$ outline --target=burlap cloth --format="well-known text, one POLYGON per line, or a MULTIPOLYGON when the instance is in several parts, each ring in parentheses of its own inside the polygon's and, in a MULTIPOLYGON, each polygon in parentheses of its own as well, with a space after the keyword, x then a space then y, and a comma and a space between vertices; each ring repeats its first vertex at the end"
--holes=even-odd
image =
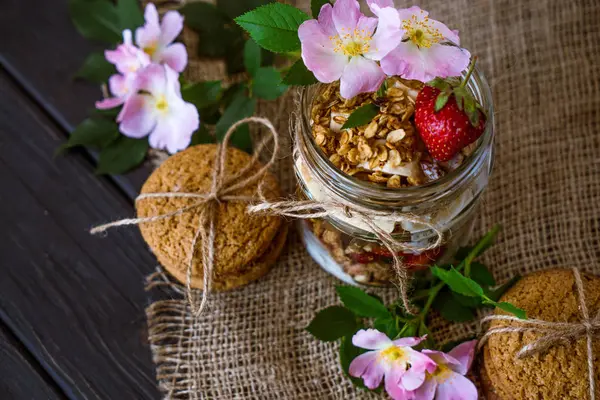
MULTIPOLYGON (((495 168, 476 226, 476 235, 482 234, 496 222, 505 227, 498 242, 484 257, 500 283, 512 276, 550 267, 579 267, 586 272, 600 273, 600 6, 597 0, 422 0, 419 5, 453 28, 460 28, 462 43, 477 55, 493 89, 497 119, 495 168)), ((183 299, 148 308, 151 342, 161 387, 172 398, 243 399, 361 399, 378 397, 355 388, 343 374, 338 362, 337 345, 321 343, 304 330, 316 311, 338 302, 334 289, 338 281, 320 269, 303 248, 298 235, 293 233, 277 265, 265 278, 242 289, 224 294, 212 294, 209 310, 197 320, 195 329, 190 328, 194 321, 189 315, 184 326, 180 325, 183 299)), ((260 102, 256 115, 270 118, 291 147, 288 119, 293 107, 293 95, 289 94, 275 102, 260 102)), ((222 78, 225 71, 222 62, 190 60, 187 77, 194 80, 222 78)), ((461 325, 435 324, 433 331, 436 339, 443 342, 474 334, 475 323, 461 325)), ((295 184, 289 152, 280 161, 281 167, 274 170, 285 190, 292 192, 295 184)), ((195 36, 187 32, 185 38, 193 59, 195 36)), ((298 0, 295 4, 308 11, 309 0, 298 0)), ((392 290, 380 290, 383 297, 395 296, 392 290)), ((409 2, 397 1, 397 6, 411 6, 409 2)), ((171 291, 170 297, 178 299, 178 294, 171 291)))

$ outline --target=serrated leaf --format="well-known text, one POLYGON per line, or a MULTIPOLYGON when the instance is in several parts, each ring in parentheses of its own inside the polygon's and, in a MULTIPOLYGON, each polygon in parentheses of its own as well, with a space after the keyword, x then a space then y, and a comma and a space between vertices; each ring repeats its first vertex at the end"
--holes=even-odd
POLYGON ((492 290, 490 290, 486 291, 486 296, 490 298, 490 299, 494 301, 498 301, 507 290, 509 289, 517 282, 521 279, 521 275, 516 275, 508 281, 502 285, 492 290))
POLYGON ((82 36, 88 39, 97 40, 113 44, 121 41, 122 37, 122 31, 120 28, 118 15, 114 4, 106 0, 69 0, 69 12, 73 23, 82 36))
POLYGON ((451 290, 460 294, 471 297, 480 297, 484 295, 484 291, 479 284, 471 279, 467 278, 455 269, 453 267, 449 270, 444 270, 435 266, 431 268, 433 275, 437 277, 448 285, 451 290))
POLYGON ((357 315, 363 317, 369 317, 373 318, 384 317, 391 317, 390 313, 384 304, 357 287, 351 286, 337 286, 336 291, 342 302, 346 307, 357 315))
POLYGON ((450 93, 445 92, 441 92, 436 99, 435 106, 434 108, 435 112, 439 112, 447 103, 450 97, 450 93))
POLYGON ((199 82, 186 87, 181 90, 182 98, 187 102, 191 103, 199 109, 205 108, 218 103, 222 90, 222 81, 207 81, 205 82, 199 82))
POLYGON ((288 52, 300 50, 300 41, 298 35, 298 27, 305 21, 309 19, 309 16, 295 7, 286 4, 276 3, 271 3, 246 13, 236 18, 235 21, 250 34, 250 35, 261 47, 274 52, 288 52))
POLYGON ((351 311, 344 307, 340 306, 332 306, 319 311, 306 329, 310 333, 318 339, 322 341, 333 341, 345 336, 354 334, 358 327, 355 315, 351 311))
POLYGON ((471 265, 470 277, 482 286, 493 286, 497 284, 494 277, 487 267, 483 264, 478 262, 472 262, 471 265))
POLYGON ((122 174, 141 164, 145 157, 149 147, 147 138, 135 139, 123 136, 121 136, 103 149, 100 154, 96 171, 97 174, 122 174))
POLYGON ((287 91, 287 85, 283 84, 281 78, 281 74, 274 67, 262 67, 257 70, 252 82, 251 89, 253 96, 267 100, 275 100, 287 91))
POLYGON ((99 118, 88 118, 76 127, 69 137, 68 141, 59 148, 58 153, 66 149, 78 146, 104 147, 119 137, 119 132, 117 124, 115 122, 99 118))
POLYGON ((213 4, 202 2, 188 2, 178 11, 185 17, 185 25, 197 32, 203 33, 214 32, 219 33, 225 28, 225 24, 229 22, 229 18, 213 4))
MULTIPOLYGON (((216 136, 218 141, 222 141, 227 131, 233 124, 242 119, 253 115, 255 109, 256 101, 255 99, 250 99, 240 92, 233 100, 225 110, 222 116, 216 125, 216 136)), ((234 134, 232 135, 230 143, 236 147, 246 151, 251 151, 251 141, 248 124, 246 124, 237 128, 234 134)))
POLYGON ((330 4, 329 0, 311 0, 311 10, 313 18, 318 18, 318 16, 323 5, 328 4, 330 4))
POLYGON ((438 311, 443 318, 451 322, 463 322, 472 320, 475 316, 472 309, 462 304, 449 292, 445 291, 440 293, 436 298, 433 305, 434 309, 438 311))
POLYGON ((302 59, 300 59, 294 63, 287 73, 283 79, 283 83, 288 85, 307 86, 314 84, 318 82, 313 73, 307 69, 302 59))
POLYGON ((191 146, 200 144, 215 143, 217 139, 212 135, 211 135, 205 125, 201 124, 198 130, 193 133, 190 144, 191 146))
POLYGON ((244 48, 244 65, 248 73, 252 76, 254 76, 261 65, 261 48, 251 39, 246 41, 244 48))
POLYGON ((482 306, 481 298, 477 297, 470 297, 459 294, 455 292, 450 292, 454 299, 464 306, 466 307, 473 308, 478 308, 482 306))
POLYGON ((107 61, 102 53, 95 52, 88 55, 79 71, 75 75, 75 77, 87 80, 93 83, 98 83, 98 84, 106 82, 110 76, 116 72, 115 67, 107 61))
POLYGON ((119 23, 121 30, 128 29, 134 30, 134 29, 143 25, 144 23, 144 19, 140 4, 138 0, 117 0, 116 5, 116 10, 119 17, 119 23))
POLYGON ((261 6, 276 1, 274 0, 217 0, 217 8, 225 14, 230 18, 233 19, 241 15, 246 12, 261 6))
POLYGON ((362 106, 358 108, 349 116, 347 120, 342 127, 342 129, 345 129, 357 127, 365 125, 371 122, 375 116, 379 113, 379 108, 374 104, 370 103, 362 106))
POLYGON ((520 319, 527 319, 527 316, 526 311, 513 305, 513 304, 506 302, 502 302, 498 303, 494 302, 490 302, 490 304, 504 311, 514 315, 516 317, 520 319))

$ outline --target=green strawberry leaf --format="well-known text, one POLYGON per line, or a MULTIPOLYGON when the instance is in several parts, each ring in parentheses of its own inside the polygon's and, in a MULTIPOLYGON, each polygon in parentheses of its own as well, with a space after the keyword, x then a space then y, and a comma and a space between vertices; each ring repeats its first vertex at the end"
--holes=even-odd
POLYGON ((98 83, 98 84, 106 82, 110 76, 116 72, 115 67, 105 59, 104 54, 95 51, 88 56, 79 70, 75 75, 76 78, 84 79, 93 83, 98 83))
POLYGON ((254 77, 257 71, 261 65, 261 48, 251 39, 246 41, 244 48, 244 65, 246 69, 250 76, 254 77))
POLYGON ((145 157, 149 147, 147 138, 135 139, 123 136, 121 136, 101 150, 96 171, 97 174, 122 174, 141 164, 145 157))
POLYGON ((257 70, 252 83, 251 89, 253 96, 267 100, 275 100, 287 91, 287 85, 283 84, 281 80, 281 74, 273 67, 261 67, 257 70))
POLYGON ((441 78, 436 78, 431 81, 427 83, 427 85, 436 88, 442 92, 446 92, 450 90, 451 88, 450 84, 445 80, 441 78))
POLYGON ((435 107, 434 108, 435 112, 439 112, 447 103, 450 97, 451 93, 445 92, 441 92, 438 96, 435 103, 435 107))
POLYGON ((360 317, 382 318, 391 317, 390 313, 386 307, 382 302, 371 296, 359 288, 352 286, 337 286, 336 291, 342 302, 346 307, 360 317))
POLYGON ((312 72, 307 69, 302 59, 300 59, 294 63, 287 73, 283 79, 283 83, 288 85, 307 86, 314 84, 318 82, 314 76, 312 72))
POLYGON ((249 33, 252 38, 262 47, 268 50, 279 53, 290 52, 300 50, 300 41, 298 37, 298 28, 302 23, 310 18, 307 14, 292 6, 286 4, 276 3, 270 3, 235 18, 236 22, 249 33))
POLYGON ((122 38, 122 30, 119 24, 119 17, 115 5, 111 2, 104 0, 69 0, 69 12, 73 23, 82 36, 88 39, 102 41, 112 44, 120 42, 122 38))
POLYGON ((332 306, 319 311, 306 329, 310 333, 318 339, 322 341, 332 341, 348 335, 353 335, 359 327, 355 315, 351 311, 344 307, 340 306, 332 306))
POLYGON ((358 108, 354 111, 350 115, 347 120, 341 128, 344 129, 352 128, 365 125, 370 123, 373 119, 379 112, 379 107, 374 104, 370 103, 362 106, 358 108))
POLYGON ((470 297, 482 297, 484 294, 482 287, 475 281, 466 277, 452 267, 450 270, 443 270, 436 266, 431 268, 433 275, 437 277, 448 285, 452 291, 470 297))

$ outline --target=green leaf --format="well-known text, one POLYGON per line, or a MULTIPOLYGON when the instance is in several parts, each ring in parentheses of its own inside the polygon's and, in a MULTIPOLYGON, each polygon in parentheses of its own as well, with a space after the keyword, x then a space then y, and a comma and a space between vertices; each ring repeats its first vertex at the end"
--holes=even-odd
POLYGON ((470 278, 477 282, 482 286, 493 286, 497 284, 494 277, 487 267, 483 263, 473 262, 471 265, 470 278))
MULTIPOLYGON (((216 125, 216 136, 219 141, 222 141, 228 129, 236 122, 244 118, 252 116, 255 110, 256 100, 246 97, 243 92, 239 92, 239 93, 228 106, 224 112, 221 118, 216 125)), ((252 146, 248 124, 244 124, 236 129, 235 133, 231 137, 230 143, 236 147, 246 151, 250 151, 252 146)))
POLYGON ((366 388, 363 383, 362 379, 353 377, 349 375, 349 367, 352 361, 357 357, 366 351, 357 347, 352 344, 352 337, 353 336, 349 335, 342 338, 339 350, 339 354, 340 364, 345 374, 353 383, 355 385, 362 388, 366 388))
POLYGON ((102 53, 94 52, 88 56, 79 70, 75 75, 75 77, 87 80, 93 83, 103 83, 107 81, 110 76, 116 72, 115 67, 107 61, 102 53))
POLYGON ((360 126, 365 125, 371 122, 375 116, 379 113, 379 108, 374 104, 370 103, 362 106, 358 108, 349 116, 347 120, 342 127, 342 129, 354 128, 360 126))
POLYGON ((386 95, 387 89, 387 80, 384 80, 377 91, 377 97, 383 97, 386 95))
POLYGON ((189 86, 181 90, 182 98, 186 101, 191 103, 199 109, 205 108, 218 103, 222 90, 221 81, 208 81, 204 82, 199 82, 189 86))
POLYGON ((96 171, 97 174, 122 174, 141 164, 145 157, 149 147, 147 138, 135 139, 123 136, 121 136, 101 151, 96 171))
POLYGON ((427 85, 436 88, 442 92, 447 91, 451 89, 451 85, 445 80, 441 78, 436 78, 431 81, 427 83, 427 85))
POLYGON ((240 96, 245 96, 246 88, 245 84, 241 83, 235 83, 228 87, 224 92, 222 97, 221 102, 226 109, 229 106, 233 100, 240 96))
POLYGON ((208 33, 212 31, 220 32, 225 29, 225 24, 229 23, 229 18, 213 4, 202 2, 188 2, 178 11, 185 17, 185 25, 194 30, 201 33, 208 33))
POLYGON ((472 320, 475 316, 471 308, 465 306, 458 301, 453 297, 452 293, 446 291, 439 294, 433 304, 434 309, 438 311, 443 318, 452 322, 463 322, 472 320))
POLYGON ((436 347, 435 342, 431 333, 429 329, 425 323, 424 320, 421 320, 420 324, 417 331, 417 335, 416 336, 420 337, 427 336, 424 342, 420 343, 421 348, 433 349, 436 347))
POLYGON ((210 134, 208 130, 204 124, 201 124, 199 128, 196 132, 194 132, 192 136, 190 145, 192 146, 194 145, 210 143, 215 143, 216 140, 214 136, 210 134))
POLYGON ((504 311, 512 314, 518 318, 521 319, 527 319, 527 316, 526 311, 513 305, 513 304, 506 302, 502 302, 498 303, 489 301, 491 302, 485 302, 497 307, 498 308, 504 311))
POLYGON ((464 306, 471 308, 478 308, 482 306, 481 298, 477 297, 470 297, 459 294, 455 292, 450 292, 452 296, 453 296, 455 300, 464 306))
POLYGON ((246 41, 244 48, 244 65, 249 74, 254 77, 257 71, 261 65, 261 48, 251 39, 246 41))
POLYGON ((431 268, 433 274, 448 285, 451 290, 460 294, 471 297, 480 297, 484 295, 483 289, 481 287, 478 283, 464 276, 454 268, 448 270, 444 270, 435 266, 431 268))
POLYGON ((450 93, 445 92, 441 92, 438 96, 435 103, 435 107, 434 108, 435 112, 439 112, 447 103, 450 97, 450 93))
POLYGON ((217 0, 217 7, 225 14, 230 18, 233 19, 241 15, 246 12, 263 5, 264 5, 272 2, 276 0, 217 0))
POLYGON ((122 37, 122 31, 119 25, 119 18, 115 6, 110 2, 106 0, 69 0, 69 12, 73 23, 82 36, 88 39, 97 40, 113 44, 121 41, 122 37))
POLYGON ((221 113, 219 109, 219 104, 215 104, 198 110, 200 115, 200 119, 203 124, 215 125, 221 117, 221 113))
POLYGON ((419 328, 420 322, 418 319, 414 319, 404 324, 404 325, 397 336, 400 337, 412 337, 416 336, 419 328))
POLYGON ((276 3, 271 3, 246 13, 236 18, 235 21, 250 34, 250 35, 261 47, 274 52, 288 52, 300 50, 300 41, 298 35, 298 28, 302 23, 310 18, 307 14, 292 6, 286 4, 276 3))
POLYGON ((88 113, 89 113, 91 117, 106 118, 115 120, 122 108, 122 106, 118 106, 118 107, 103 110, 94 108, 89 110, 88 113))
POLYGON ((128 29, 134 30, 134 29, 143 25, 144 23, 144 19, 140 4, 138 0, 117 0, 116 7, 117 13, 119 17, 120 26, 121 30, 128 29))
POLYGON ((310 333, 318 339, 322 341, 333 341, 344 336, 351 335, 356 332, 358 326, 355 315, 351 311, 344 307, 340 306, 332 306, 319 311, 306 329, 310 333))
POLYGON ((225 56, 227 69, 227 73, 230 75, 245 71, 244 60, 244 48, 246 41, 243 30, 236 25, 229 27, 232 31, 231 40, 227 46, 227 52, 225 56))
POLYGON ((395 318, 392 316, 385 317, 381 317, 376 319, 373 323, 373 328, 378 330, 386 334, 389 338, 394 338, 398 335, 399 331, 396 324, 395 318))
POLYGON ((119 132, 117 124, 114 122, 106 119, 94 118, 88 118, 78 125, 71 134, 67 142, 60 147, 57 151, 59 153, 66 149, 78 146, 104 147, 119 137, 119 132))
POLYGON ((253 80, 252 81, 251 91, 253 96, 267 100, 275 100, 287 91, 287 85, 283 84, 281 80, 281 74, 274 67, 262 67, 257 70, 253 80))
POLYGON ((290 85, 304 86, 308 86, 314 84, 318 82, 313 73, 307 69, 302 59, 300 59, 294 63, 287 73, 283 79, 283 83, 290 85))
POLYGON ((361 317, 370 317, 374 318, 383 317, 383 318, 392 316, 384 304, 357 287, 351 286, 337 286, 336 291, 342 302, 345 306, 357 315, 361 317))
POLYGON ((486 291, 486 296, 490 298, 490 299, 494 301, 498 301, 507 290, 509 289, 517 282, 521 279, 521 275, 516 275, 508 281, 502 285, 492 290, 490 290, 486 291))
POLYGON ((318 16, 323 5, 328 4, 330 4, 329 0, 311 0, 311 10, 313 18, 318 18, 318 16))

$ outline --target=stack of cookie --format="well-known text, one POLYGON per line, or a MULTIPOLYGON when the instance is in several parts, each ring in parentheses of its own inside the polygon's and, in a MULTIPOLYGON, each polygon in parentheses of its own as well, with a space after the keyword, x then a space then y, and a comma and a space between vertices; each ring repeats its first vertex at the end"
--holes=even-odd
MULTIPOLYGON (((536 332, 511 332, 492 335, 484 347, 481 365, 481 381, 487 400, 560 400, 573 399, 581 400, 590 398, 590 388, 587 343, 586 335, 570 340, 565 340, 540 353, 524 358, 517 358, 517 354, 523 347, 538 339, 543 334, 536 332)), ((577 323, 582 320, 582 313, 573 271, 565 269, 553 269, 535 273, 523 278, 503 296, 502 301, 507 301, 525 310, 528 318, 552 322, 566 322, 577 323)), ((600 307, 600 278, 582 273, 581 277, 585 296, 585 303, 591 317, 596 316, 600 307)), ((592 347, 591 359, 594 365, 595 375, 596 398, 600 398, 600 340, 596 331, 592 347)), ((494 321, 489 328, 507 325, 507 321, 494 321)))
MULTIPOLYGON (((216 221, 212 286, 214 290, 227 290, 237 288, 261 277, 267 273, 281 252, 287 236, 287 226, 280 217, 254 214, 250 215, 245 211, 249 203, 221 201, 216 208, 216 221)), ((169 158, 151 175, 143 186, 141 193, 160 193, 173 192, 202 194, 210 192, 217 145, 207 144, 191 147, 169 158)), ((159 261, 172 276, 182 283, 186 282, 189 255, 194 237, 198 229, 201 207, 173 217, 139 225, 142 235, 159 261)), ((136 204, 138 217, 143 218, 166 214, 198 203, 198 198, 142 198, 136 204)), ((271 201, 280 197, 280 191, 275 177, 268 172, 262 180, 236 192, 239 196, 255 196, 260 183, 263 195, 271 201)), ((229 147, 226 154, 225 176, 231 176, 251 163, 251 157, 245 152, 229 147)), ((194 252, 191 287, 203 289, 202 246, 198 243, 194 252)), ((253 175, 262 167, 257 163, 248 173, 253 175)))

